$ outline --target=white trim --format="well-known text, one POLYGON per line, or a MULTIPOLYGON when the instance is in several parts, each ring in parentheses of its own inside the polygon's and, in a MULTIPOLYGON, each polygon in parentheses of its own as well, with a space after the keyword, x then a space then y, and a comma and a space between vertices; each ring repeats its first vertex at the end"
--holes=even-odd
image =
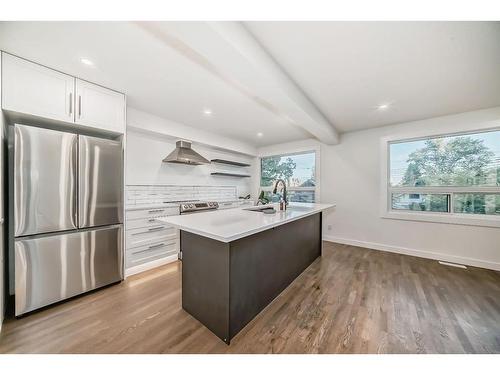
POLYGON ((495 120, 477 124, 473 123, 469 124, 463 124, 453 131, 433 130, 417 130, 409 132, 405 135, 393 135, 380 138, 380 189, 379 193, 380 209, 380 217, 387 219, 418 221, 453 224, 492 227, 496 228, 500 227, 500 217, 487 215, 462 214, 453 212, 441 213, 421 212, 392 210, 390 207, 390 196, 392 192, 424 194, 424 193, 447 194, 451 194, 453 199, 453 193, 500 193, 500 187, 483 187, 479 186, 463 187, 394 187, 390 186, 390 166, 389 147, 390 143, 411 141, 438 137, 443 136, 454 136, 464 134, 473 134, 491 131, 499 131, 499 121, 495 120))
POLYGON ((426 139, 432 137, 436 137, 453 136, 463 134, 474 134, 474 133, 491 131, 500 130, 500 118, 495 120, 492 120, 481 123, 455 123, 453 129, 454 130, 441 130, 438 126, 433 129, 427 129, 421 130, 413 129, 404 135, 391 135, 383 137, 382 140, 386 142, 405 142, 426 139))
POLYGON ((384 251, 435 260, 462 264, 470 266, 500 271, 500 262, 492 262, 473 258, 451 255, 428 251, 419 250, 411 248, 401 247, 366 241, 362 241, 337 237, 335 236, 323 235, 323 240, 326 241, 371 249, 373 250, 384 251))
POLYGON ((485 227, 500 228, 500 217, 495 216, 491 217, 488 215, 462 214, 444 213, 421 212, 417 211, 403 211, 387 210, 386 212, 382 212, 380 216, 385 219, 389 219, 413 221, 420 221, 436 223, 440 223, 460 225, 478 226, 485 227))
POLYGON ((454 267, 463 269, 467 269, 467 267, 465 265, 453 263, 441 261, 438 261, 439 264, 446 266, 454 267))
POLYGON ((390 192, 397 193, 420 194, 424 194, 428 193, 433 194, 439 194, 462 193, 470 194, 479 193, 483 193, 500 194, 500 188, 496 186, 472 186, 468 187, 448 186, 450 187, 442 186, 430 186, 416 187, 406 186, 404 187, 389 187, 390 192))
MULTIPOLYGON (((287 192, 292 191, 316 191, 316 187, 287 187, 287 192)), ((269 191, 273 190, 273 186, 260 186, 261 190, 265 191, 269 191)))
POLYGON ((125 278, 152 269, 178 260, 178 254, 173 255, 146 263, 133 267, 129 268, 125 270, 125 278))

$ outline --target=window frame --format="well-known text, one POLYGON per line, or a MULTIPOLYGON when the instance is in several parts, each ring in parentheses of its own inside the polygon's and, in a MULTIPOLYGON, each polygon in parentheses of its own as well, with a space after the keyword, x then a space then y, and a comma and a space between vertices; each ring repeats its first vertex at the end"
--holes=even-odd
POLYGON ((381 158, 380 201, 380 215, 382 218, 404 220, 467 225, 500 228, 500 216, 463 213, 457 213, 453 212, 454 202, 454 195, 461 193, 487 193, 500 194, 500 186, 493 186, 487 187, 483 186, 461 187, 452 186, 418 187, 393 187, 390 183, 390 145, 394 143, 399 143, 430 139, 433 138, 457 136, 495 131, 500 131, 499 120, 478 125, 458 131, 426 131, 424 130, 401 136, 389 136, 381 138, 380 148, 381 158), (403 210, 400 209, 396 210, 392 209, 392 193, 421 194, 450 194, 449 202, 450 212, 438 212, 403 210))
POLYGON ((277 152, 267 153, 259 155, 259 174, 258 176, 259 180, 258 184, 259 188, 259 192, 264 191, 268 192, 272 191, 272 186, 261 186, 262 174, 262 159, 272 157, 282 157, 298 155, 310 153, 314 153, 315 157, 315 187, 287 187, 287 192, 298 191, 314 191, 314 203, 318 203, 320 200, 320 176, 319 165, 320 151, 319 147, 315 147, 297 148, 294 147, 294 151, 290 152, 285 150, 282 152, 277 152))

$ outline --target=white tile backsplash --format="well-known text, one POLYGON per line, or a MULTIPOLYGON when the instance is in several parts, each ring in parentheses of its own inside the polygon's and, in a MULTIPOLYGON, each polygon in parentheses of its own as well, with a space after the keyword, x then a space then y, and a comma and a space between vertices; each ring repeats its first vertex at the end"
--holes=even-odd
POLYGON ((233 200, 237 199, 237 186, 194 186, 172 185, 126 185, 126 207, 132 207, 138 205, 160 204, 169 201, 194 200, 211 200, 216 201, 233 200))

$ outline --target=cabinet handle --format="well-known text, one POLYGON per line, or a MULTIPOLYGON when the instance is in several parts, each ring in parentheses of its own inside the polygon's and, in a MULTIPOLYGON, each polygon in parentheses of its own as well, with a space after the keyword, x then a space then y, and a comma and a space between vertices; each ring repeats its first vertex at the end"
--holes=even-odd
POLYGON ((82 104, 81 95, 79 95, 78 98, 78 102, 79 106, 78 111, 78 117, 81 118, 82 108, 82 104))
POLYGON ((69 115, 71 116, 73 113, 73 98, 72 100, 73 93, 70 93, 69 96, 69 115))
POLYGON ((137 233, 133 233, 130 235, 134 236, 144 234, 146 234, 150 232, 160 230, 165 228, 166 227, 163 226, 159 227, 149 228, 148 230, 139 232, 137 233))
POLYGON ((164 243, 159 243, 161 244, 152 245, 148 247, 148 249, 152 249, 161 247, 165 245, 164 243))
POLYGON ((148 222, 155 222, 158 220, 154 218, 150 218, 152 219, 148 219, 148 222))
POLYGON ((158 227, 149 228, 148 231, 148 232, 160 230, 164 228, 164 226, 160 226, 158 227))
POLYGON ((133 252, 132 252, 134 255, 144 253, 149 251, 149 250, 157 248, 162 247, 166 244, 163 243, 159 243, 161 244, 152 245, 150 246, 146 249, 133 252))
POLYGON ((162 212, 166 210, 164 209, 153 209, 148 211, 150 213, 162 212))

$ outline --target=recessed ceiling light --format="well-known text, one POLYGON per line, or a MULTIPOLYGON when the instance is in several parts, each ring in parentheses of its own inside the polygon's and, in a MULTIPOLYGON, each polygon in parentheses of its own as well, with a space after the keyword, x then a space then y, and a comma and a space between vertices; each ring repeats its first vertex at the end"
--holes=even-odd
POLYGON ((386 103, 384 104, 379 105, 378 104, 377 109, 382 111, 387 110, 390 106, 391 105, 386 103))
POLYGON ((89 66, 93 66, 95 64, 92 61, 86 58, 82 58, 80 59, 81 63, 82 63, 89 66))
POLYGON ((203 112, 203 114, 207 116, 211 116, 213 113, 211 109, 204 109, 203 112))
POLYGON ((263 133, 262 132, 258 132, 257 135, 258 137, 262 137, 263 135, 263 133))

